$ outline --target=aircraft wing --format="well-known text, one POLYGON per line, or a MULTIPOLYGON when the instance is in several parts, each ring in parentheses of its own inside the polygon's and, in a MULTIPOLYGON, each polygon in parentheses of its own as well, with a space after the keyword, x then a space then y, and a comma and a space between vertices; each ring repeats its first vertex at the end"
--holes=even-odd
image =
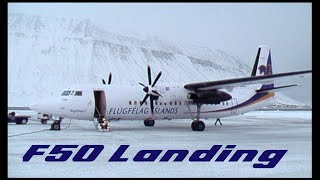
MULTIPOLYGON (((224 80, 212 81, 203 82, 186 84, 184 88, 195 91, 196 90, 203 90, 224 89, 233 89, 231 88, 242 86, 254 84, 264 84, 273 83, 275 80, 282 79, 285 77, 303 75, 303 74, 312 73, 312 70, 308 70, 304 71, 300 71, 284 73, 275 74, 260 76, 253 76, 241 78, 228 79, 224 80)), ((289 85, 290 87, 295 85, 289 85)), ((286 87, 288 86, 283 86, 286 87)))

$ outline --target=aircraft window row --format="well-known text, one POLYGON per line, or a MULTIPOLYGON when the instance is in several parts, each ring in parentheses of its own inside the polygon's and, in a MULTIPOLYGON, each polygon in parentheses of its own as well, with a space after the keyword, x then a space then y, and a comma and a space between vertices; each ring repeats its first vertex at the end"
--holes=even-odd
POLYGON ((212 105, 228 105, 228 102, 222 102, 218 104, 209 104, 212 105))
MULTIPOLYGON (((129 105, 133 105, 131 104, 137 105, 138 103, 137 101, 129 101, 129 105)), ((146 100, 144 104, 147 105, 148 104, 146 100)), ((139 102, 139 106, 142 102, 143 101, 139 101, 139 102)))
MULTIPOLYGON (((137 105, 138 105, 139 102, 139 106, 140 105, 142 101, 129 101, 129 105, 134 105, 132 104, 137 105)), ((172 102, 169 102, 169 105, 182 105, 181 101, 178 102, 176 101, 172 102)), ((156 101, 155 100, 155 105, 165 105, 166 107, 167 103, 164 103, 156 101)), ((222 102, 222 105, 228 105, 228 102, 222 102)), ((147 101, 146 100, 144 104, 147 105, 148 105, 147 101)), ((187 105, 187 102, 183 103, 186 105, 187 105)), ((78 90, 76 93, 77 95, 78 90)), ((82 93, 80 90, 81 94, 82 94, 82 93)))
POLYGON ((65 96, 73 95, 76 96, 82 96, 82 91, 65 91, 60 95, 65 96))
MULTIPOLYGON (((170 105, 182 105, 181 100, 180 102, 174 101, 176 102, 169 102, 170 105)), ((129 105, 138 105, 138 101, 129 101, 129 105)), ((167 103, 163 103, 161 102, 155 101, 155 105, 159 105, 157 104, 162 105, 167 105, 167 103)), ((147 105, 148 105, 147 101, 146 100, 144 104, 147 105)), ((142 102, 143 101, 139 101, 139 106, 142 102)))

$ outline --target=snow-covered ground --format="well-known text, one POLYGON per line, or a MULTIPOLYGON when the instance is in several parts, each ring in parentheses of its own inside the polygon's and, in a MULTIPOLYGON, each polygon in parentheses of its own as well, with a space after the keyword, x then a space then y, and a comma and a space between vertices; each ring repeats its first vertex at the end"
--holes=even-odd
MULTIPOLYGON (((111 122, 112 132, 100 132, 96 131, 91 121, 82 121, 72 120, 69 128, 69 119, 64 120, 61 131, 46 131, 18 136, 13 135, 49 129, 50 124, 44 125, 37 121, 31 119, 27 125, 8 124, 8 177, 312 177, 311 135, 312 111, 256 111, 239 116, 222 119, 223 126, 214 126, 214 120, 204 120, 207 128, 202 132, 192 131, 190 127, 191 120, 156 121, 155 127, 145 127, 142 121, 123 121, 111 122), (75 149, 69 159, 65 162, 45 162, 45 158, 53 147, 58 144, 67 145, 76 145, 97 144, 104 145, 104 149, 94 162, 73 162, 72 159, 79 148, 75 149), (214 162, 215 158, 223 150, 226 145, 236 145, 234 151, 243 149, 252 150, 257 149, 258 153, 252 162, 242 162, 243 157, 237 162, 228 162, 229 157, 223 162, 214 162), (274 168, 266 168, 256 169, 252 167, 254 163, 259 163, 258 158, 264 150, 289 150, 274 168), (208 150, 214 145, 224 145, 210 162, 189 162, 189 157, 196 150, 208 150), (183 162, 172 162, 173 157, 169 162, 158 162, 167 149, 185 149, 190 151, 183 162), (133 158, 141 149, 150 150, 155 149, 164 150, 154 162, 133 162, 133 158), (35 156, 28 162, 23 162, 22 157, 32 145, 40 145, 43 144, 51 145, 43 156, 35 156), (130 145, 123 156, 130 159, 126 162, 107 162, 120 145, 130 145)), ((31 114, 33 113, 24 111, 18 113, 31 114)))

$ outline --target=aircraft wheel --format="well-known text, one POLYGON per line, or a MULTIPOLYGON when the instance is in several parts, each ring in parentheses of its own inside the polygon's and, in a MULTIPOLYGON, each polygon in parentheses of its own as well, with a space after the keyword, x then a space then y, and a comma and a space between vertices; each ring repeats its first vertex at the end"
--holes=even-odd
POLYGON ((144 120, 144 125, 147 126, 154 126, 155 125, 155 121, 153 120, 144 120))
POLYGON ((191 125, 192 130, 196 131, 195 130, 195 121, 193 121, 191 125))
POLYGON ((195 121, 193 121, 191 125, 192 130, 195 131, 203 131, 205 129, 205 125, 203 121, 197 120, 195 121))
POLYGON ((53 123, 51 126, 51 130, 60 130, 60 124, 58 123, 53 123))

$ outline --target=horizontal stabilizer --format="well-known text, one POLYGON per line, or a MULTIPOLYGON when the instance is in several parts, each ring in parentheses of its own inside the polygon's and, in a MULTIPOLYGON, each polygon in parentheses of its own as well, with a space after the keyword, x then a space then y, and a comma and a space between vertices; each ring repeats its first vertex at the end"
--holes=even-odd
POLYGON ((298 84, 291 84, 293 85, 289 85, 283 86, 275 87, 267 89, 264 89, 256 90, 257 93, 264 92, 274 92, 288 89, 292 87, 299 86, 298 84))

